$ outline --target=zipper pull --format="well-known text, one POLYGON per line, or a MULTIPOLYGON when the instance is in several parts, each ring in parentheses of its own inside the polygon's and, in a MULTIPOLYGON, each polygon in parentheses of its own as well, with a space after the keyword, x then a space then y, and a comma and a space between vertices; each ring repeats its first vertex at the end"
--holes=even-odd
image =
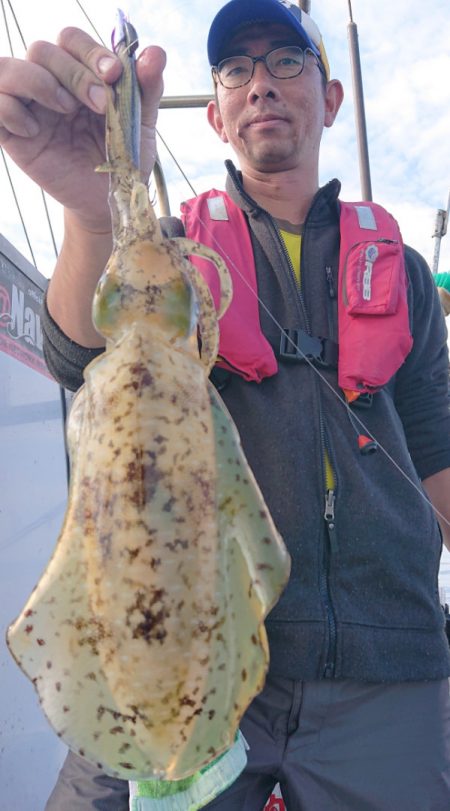
POLYGON ((326 266, 325 270, 327 283, 328 283, 328 289, 329 295, 331 299, 336 299, 336 292, 333 278, 332 269, 330 266, 326 266))
POLYGON ((328 525, 329 529, 334 529, 334 524, 335 516, 334 511, 335 497, 334 490, 331 489, 326 491, 325 498, 325 507, 324 518, 328 525))

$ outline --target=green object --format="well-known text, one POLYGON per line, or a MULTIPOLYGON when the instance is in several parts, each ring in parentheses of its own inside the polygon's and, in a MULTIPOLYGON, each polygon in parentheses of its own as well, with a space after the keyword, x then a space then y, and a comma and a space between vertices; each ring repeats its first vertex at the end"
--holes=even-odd
POLYGON ((436 286, 443 288, 450 293, 450 272, 440 272, 442 273, 437 273, 433 276, 436 286))
POLYGON ((191 777, 175 781, 155 780, 130 782, 130 811, 197 811, 215 798, 233 783, 245 767, 247 761, 246 744, 242 735, 239 731, 234 745, 223 754, 191 777))

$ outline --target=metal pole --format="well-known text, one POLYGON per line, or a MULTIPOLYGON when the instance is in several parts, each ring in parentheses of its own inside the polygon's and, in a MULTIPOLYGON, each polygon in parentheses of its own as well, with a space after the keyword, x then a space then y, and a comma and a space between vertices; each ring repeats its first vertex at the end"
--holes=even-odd
POLYGON ((160 109, 172 109, 206 107, 209 102, 215 97, 212 95, 193 95, 191 96, 164 96, 162 97, 159 105, 160 109))
POLYGON ((366 123, 364 103, 362 75, 358 39, 357 25, 353 22, 351 0, 348 0, 350 19, 348 26, 348 34, 352 75, 358 149, 361 187, 363 200, 372 201, 372 194, 366 123))
MULTIPOLYGON (((215 98, 211 95, 193 95, 191 96, 166 96, 162 98, 159 105, 160 109, 174 109, 197 108, 206 107, 209 102, 215 98)), ((153 171, 153 178, 156 190, 156 196, 162 216, 171 216, 169 196, 166 182, 161 162, 158 155, 157 156, 153 171)))
POLYGON ((153 170, 153 174, 156 190, 156 194, 160 210, 161 216, 170 216, 171 214, 168 192, 164 174, 160 160, 158 155, 157 155, 153 170))
POLYGON ((435 241, 432 268, 432 273, 435 274, 438 272, 440 252, 441 242, 443 236, 447 233, 447 229, 450 207, 450 192, 447 208, 447 210, 438 209, 436 214, 435 229, 432 236, 435 241))

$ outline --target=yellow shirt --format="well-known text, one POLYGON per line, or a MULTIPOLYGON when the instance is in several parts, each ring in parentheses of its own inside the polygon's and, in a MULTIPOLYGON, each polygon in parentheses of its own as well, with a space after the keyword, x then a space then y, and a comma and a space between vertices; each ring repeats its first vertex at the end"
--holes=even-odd
MULTIPOLYGON (((295 277, 299 286, 301 283, 301 268, 300 264, 301 254, 301 245, 302 235, 299 233, 293 233, 280 227, 280 233, 287 249, 292 265, 295 277)), ((328 455, 325 450, 325 456, 324 460, 325 466, 325 474, 326 490, 332 490, 335 486, 335 480, 333 470, 328 455)))
POLYGON ((301 242, 302 238, 301 234, 292 233, 280 228, 280 232, 289 255, 297 282, 300 286, 301 281, 300 270, 301 242))

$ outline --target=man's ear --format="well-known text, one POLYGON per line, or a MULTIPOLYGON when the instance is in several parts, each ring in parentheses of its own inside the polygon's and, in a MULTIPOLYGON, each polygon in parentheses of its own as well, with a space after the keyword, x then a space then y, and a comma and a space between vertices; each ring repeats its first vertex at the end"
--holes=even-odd
POLYGON ((344 91, 341 82, 337 80, 332 80, 327 83, 325 94, 325 116, 324 125, 327 127, 331 127, 334 122, 344 98, 344 91))
POLYGON ((207 118, 210 125, 224 143, 228 143, 228 138, 225 131, 223 121, 220 112, 218 102, 215 100, 213 100, 208 103, 207 110, 207 118))

